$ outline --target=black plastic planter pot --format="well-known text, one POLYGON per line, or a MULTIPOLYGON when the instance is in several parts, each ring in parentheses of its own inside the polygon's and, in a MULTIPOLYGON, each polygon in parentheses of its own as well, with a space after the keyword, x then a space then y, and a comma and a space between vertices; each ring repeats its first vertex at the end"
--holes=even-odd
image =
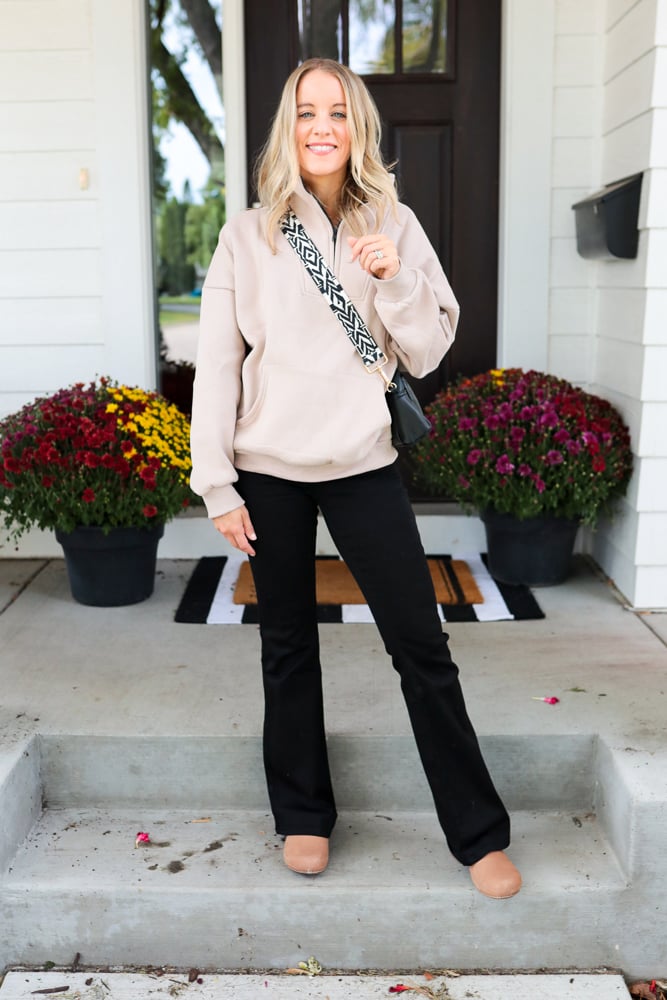
POLYGON ((159 523, 147 528, 121 527, 113 528, 106 534, 99 527, 81 526, 68 533, 56 530, 56 539, 63 547, 72 595, 77 602, 85 605, 105 607, 129 605, 141 602, 151 596, 154 586, 158 543, 164 532, 164 525, 159 523))
POLYGON ((488 563, 489 571, 494 578, 504 583, 534 586, 548 586, 562 583, 569 575, 573 550, 579 522, 560 518, 544 516, 520 520, 509 514, 502 514, 492 510, 485 510, 481 515, 486 530, 488 563))

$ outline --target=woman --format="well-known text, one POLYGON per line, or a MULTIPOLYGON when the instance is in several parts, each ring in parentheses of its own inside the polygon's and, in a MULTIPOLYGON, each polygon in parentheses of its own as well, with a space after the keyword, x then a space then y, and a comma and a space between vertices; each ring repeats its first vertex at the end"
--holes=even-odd
POLYGON ((336 812, 326 750, 315 599, 315 533, 319 509, 341 554, 362 588, 399 676, 417 743, 449 848, 484 894, 503 899, 519 891, 521 876, 503 852, 509 841, 509 820, 482 759, 436 609, 434 593, 413 513, 397 470, 383 379, 366 371, 339 322, 280 229, 280 219, 291 208, 358 309, 387 359, 389 375, 400 365, 419 378, 435 368, 452 343, 459 309, 436 255, 411 210, 397 202, 392 178, 381 161, 379 114, 362 81, 346 67, 327 59, 305 61, 288 79, 257 172, 261 207, 238 215, 224 226, 203 289, 192 421, 193 489, 202 495, 217 531, 250 559, 258 598, 265 700, 264 757, 269 796, 278 834, 284 835, 284 862, 295 872, 314 875, 325 869, 336 812))

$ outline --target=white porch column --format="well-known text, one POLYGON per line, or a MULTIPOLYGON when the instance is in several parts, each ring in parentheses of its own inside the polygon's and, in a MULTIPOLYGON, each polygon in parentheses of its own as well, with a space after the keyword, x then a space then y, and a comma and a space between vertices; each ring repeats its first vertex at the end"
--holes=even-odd
POLYGON ((516 366, 543 370, 547 364, 550 244, 552 124, 555 0, 504 0, 502 21, 499 234, 498 364, 503 367, 516 366))
POLYGON ((101 373, 151 389, 156 383, 157 367, 153 257, 151 238, 150 131, 147 60, 146 19, 144 5, 130 0, 93 0, 91 6, 95 113, 97 120, 96 155, 98 177, 91 177, 99 190, 99 209, 101 244, 100 278, 104 337, 105 370, 101 373))
POLYGON ((244 7, 244 0, 223 0, 223 101, 225 118, 226 215, 228 219, 238 212, 247 208, 246 106, 245 70, 244 7))

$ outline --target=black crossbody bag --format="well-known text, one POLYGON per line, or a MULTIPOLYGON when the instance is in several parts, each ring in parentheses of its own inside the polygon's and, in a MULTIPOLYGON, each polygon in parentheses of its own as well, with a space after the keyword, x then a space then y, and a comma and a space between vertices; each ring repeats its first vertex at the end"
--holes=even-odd
POLYGON ((385 375, 383 369, 388 360, 375 341, 359 313, 336 278, 327 266, 322 257, 295 214, 291 211, 281 219, 281 230, 336 316, 361 358, 367 372, 380 374, 385 384, 387 404, 391 415, 392 443, 397 447, 408 447, 415 444, 430 431, 431 426, 410 384, 397 367, 390 381, 385 375))

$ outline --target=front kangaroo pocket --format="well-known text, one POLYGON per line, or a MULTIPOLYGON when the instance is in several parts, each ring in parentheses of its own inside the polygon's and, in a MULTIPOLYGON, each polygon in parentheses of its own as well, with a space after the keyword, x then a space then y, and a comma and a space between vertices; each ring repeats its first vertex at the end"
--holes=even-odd
POLYGON ((276 365, 268 365, 264 368, 258 395, 247 414, 237 422, 234 450, 240 454, 264 454, 294 465, 312 466, 330 464, 350 464, 360 461, 386 432, 390 422, 381 378, 361 371, 357 374, 344 376, 300 371, 276 365))

